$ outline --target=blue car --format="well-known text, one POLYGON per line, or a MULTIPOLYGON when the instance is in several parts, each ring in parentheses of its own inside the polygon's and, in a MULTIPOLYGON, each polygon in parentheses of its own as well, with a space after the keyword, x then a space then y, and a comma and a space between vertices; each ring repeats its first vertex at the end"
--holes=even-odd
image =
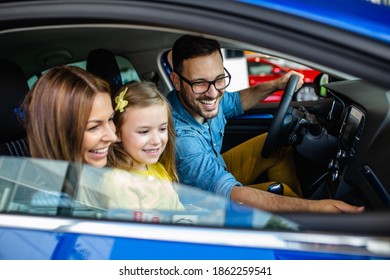
MULTIPOLYGON (((87 1, 0 1, 0 144, 0 259, 7 260, 304 260, 390 260, 390 174, 388 166, 390 151, 387 147, 390 140, 390 7, 383 4, 354 0, 306 1, 302 0, 226 1, 219 0, 203 1, 182 0, 160 1, 87 1), (113 56, 121 77, 107 77, 108 81, 124 83, 135 80, 151 80, 165 95, 173 89, 169 76, 171 69, 166 55, 177 38, 188 33, 217 39, 223 49, 226 67, 237 82, 248 81, 245 53, 251 52, 310 67, 320 72, 312 85, 319 98, 311 101, 292 101, 283 98, 281 103, 260 103, 240 117, 229 119, 225 129, 222 152, 264 131, 276 136, 272 140, 279 145, 289 145, 293 147, 297 170, 305 199, 335 198, 352 204, 365 206, 365 212, 357 214, 335 214, 296 212, 269 212, 236 203, 215 194, 203 191, 193 186, 174 185, 186 210, 180 211, 163 211, 155 209, 115 209, 82 204, 75 194, 86 186, 103 184, 108 167, 99 169, 87 165, 29 157, 25 129, 16 120, 24 113, 19 110, 20 103, 42 73, 57 65, 64 64, 88 68, 88 56, 92 50, 108 50, 113 56), (276 121, 287 117, 295 119, 293 130, 280 131, 281 123, 276 121), (70 193, 65 189, 70 184, 75 191, 70 193)), ((102 54, 98 60, 105 68, 111 65, 102 54)), ((97 193, 97 199, 103 199, 105 193, 97 193)))

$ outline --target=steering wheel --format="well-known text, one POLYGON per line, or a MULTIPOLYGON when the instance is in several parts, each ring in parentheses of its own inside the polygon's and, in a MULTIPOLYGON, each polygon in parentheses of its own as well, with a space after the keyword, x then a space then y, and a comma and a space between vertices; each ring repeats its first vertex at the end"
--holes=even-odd
POLYGON ((268 158, 274 150, 282 144, 287 136, 286 133, 292 122, 292 117, 291 113, 292 109, 290 105, 294 92, 299 80, 298 76, 293 74, 290 77, 288 81, 281 100, 278 107, 276 115, 272 122, 261 153, 261 157, 268 158))

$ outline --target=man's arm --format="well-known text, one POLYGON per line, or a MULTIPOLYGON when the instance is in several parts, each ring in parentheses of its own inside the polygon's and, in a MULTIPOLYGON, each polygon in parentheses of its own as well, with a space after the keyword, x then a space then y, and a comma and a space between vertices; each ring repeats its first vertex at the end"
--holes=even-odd
POLYGON ((309 200, 298 198, 284 196, 271 193, 253 188, 236 186, 232 188, 231 199, 238 202, 266 211, 281 212, 320 212, 341 213, 339 212, 348 213, 358 213, 364 211, 364 207, 359 207, 347 204, 341 201, 328 199, 324 200, 309 200))
POLYGON ((296 89, 298 89, 302 86, 304 77, 303 74, 294 71, 290 71, 281 77, 275 80, 258 84, 258 85, 241 90, 240 93, 241 101, 243 110, 245 111, 251 108, 264 99, 273 93, 277 90, 285 89, 286 86, 291 74, 295 74, 299 76, 298 84, 296 89))

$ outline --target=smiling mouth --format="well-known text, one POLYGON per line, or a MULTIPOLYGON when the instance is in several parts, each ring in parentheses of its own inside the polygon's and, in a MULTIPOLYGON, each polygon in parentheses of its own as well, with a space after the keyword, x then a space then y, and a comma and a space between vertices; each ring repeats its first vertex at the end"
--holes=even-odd
POLYGON ((209 109, 214 109, 216 105, 217 101, 217 99, 214 99, 210 100, 202 100, 198 101, 203 105, 204 108, 209 109))
POLYGON ((100 154, 104 154, 108 152, 108 147, 104 147, 106 148, 98 149, 90 150, 91 153, 100 154))
POLYGON ((159 152, 160 148, 156 148, 154 149, 144 149, 145 152, 150 153, 155 153, 159 152))
POLYGON ((212 99, 214 100, 200 100, 201 103, 205 105, 214 105, 216 103, 217 99, 212 99))

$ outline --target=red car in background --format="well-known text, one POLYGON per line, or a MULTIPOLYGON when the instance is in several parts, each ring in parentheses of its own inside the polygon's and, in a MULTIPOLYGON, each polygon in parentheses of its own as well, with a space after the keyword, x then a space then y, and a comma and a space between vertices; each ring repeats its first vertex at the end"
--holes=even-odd
MULTIPOLYGON (((304 84, 300 90, 295 95, 293 100, 299 101, 308 100, 316 100, 320 97, 315 92, 313 85, 314 78, 321 72, 296 63, 275 58, 270 57, 252 56, 248 56, 247 61, 249 85, 252 86, 266 81, 275 80, 291 70, 304 74, 304 84)), ((268 97, 263 102, 279 102, 283 93, 283 89, 268 97)))

